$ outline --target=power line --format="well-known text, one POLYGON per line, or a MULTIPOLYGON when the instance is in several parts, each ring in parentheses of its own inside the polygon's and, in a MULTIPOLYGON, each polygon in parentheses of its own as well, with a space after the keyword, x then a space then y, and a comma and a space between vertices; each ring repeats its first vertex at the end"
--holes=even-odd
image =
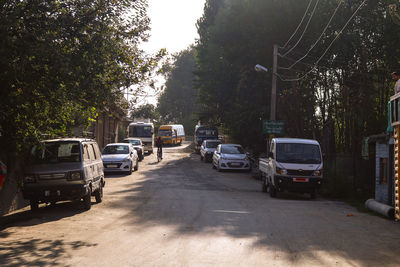
POLYGON ((306 10, 301 20, 293 34, 291 36, 287 41, 283 47, 280 47, 278 48, 285 49, 288 44, 297 32, 298 31, 306 16, 313 0, 310 0, 310 1, 306 10))
MULTIPOLYGON (((329 26, 337 12, 343 1, 344 0, 339 0, 339 3, 332 15, 330 19, 326 25, 318 39, 314 43, 310 48, 305 55, 304 55, 299 59, 291 65, 290 66, 286 68, 282 68, 282 67, 279 69, 284 69, 288 70, 295 66, 295 65, 308 56, 308 55, 311 51, 318 43, 319 42, 329 26)), ((282 56, 279 54, 278 54, 278 55, 282 56)))
POLYGON ((353 18, 358 12, 366 2, 368 0, 363 0, 363 1, 360 5, 355 11, 337 35, 332 41, 324 52, 320 57, 315 63, 313 68, 312 68, 302 76, 300 78, 284 79, 283 80, 282 76, 277 73, 275 73, 280 79, 282 81, 297 81, 302 79, 307 76, 307 75, 313 71, 320 61, 326 54, 329 50, 333 44, 339 37, 343 32, 344 30, 353 18))
POLYGON ((304 35, 307 30, 312 18, 313 18, 313 16, 318 5, 319 1, 320 0, 317 0, 314 6, 314 8, 306 25, 302 34, 296 44, 284 54, 284 56, 288 55, 291 51, 295 49, 302 39, 304 35))

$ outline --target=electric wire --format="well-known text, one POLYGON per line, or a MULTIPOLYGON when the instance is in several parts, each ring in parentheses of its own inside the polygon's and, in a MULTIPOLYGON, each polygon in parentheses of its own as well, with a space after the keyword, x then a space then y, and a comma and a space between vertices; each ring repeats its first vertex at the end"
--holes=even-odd
MULTIPOLYGON (((308 56, 311 51, 319 42, 325 33, 332 21, 341 5, 343 1, 344 0, 339 0, 339 4, 338 5, 334 11, 328 22, 319 37, 309 49, 305 55, 304 55, 287 68, 283 67, 279 68, 289 70, 291 69, 298 63, 308 56)), ((281 56, 279 53, 277 54, 281 56)))
POLYGON ((301 20, 296 29, 291 36, 287 41, 283 47, 278 47, 281 49, 285 49, 287 45, 288 45, 291 40, 295 35, 299 29, 305 18, 307 14, 313 0, 310 0, 310 1, 306 10, 301 20))
POLYGON ((314 64, 313 63, 314 67, 312 68, 302 76, 298 78, 286 79, 282 78, 283 76, 277 73, 275 73, 280 80, 289 82, 292 81, 298 81, 305 78, 308 74, 312 72, 321 60, 326 54, 329 50, 335 41, 338 39, 350 22, 362 7, 363 7, 367 0, 363 0, 363 1, 359 6, 354 12, 347 22, 345 24, 340 31, 332 41, 324 52, 314 64))
POLYGON ((304 35, 307 30, 312 18, 313 18, 316 9, 320 0, 317 0, 314 6, 314 8, 306 25, 300 37, 294 46, 285 53, 284 52, 284 56, 288 55, 291 51, 295 49, 302 39, 304 35))

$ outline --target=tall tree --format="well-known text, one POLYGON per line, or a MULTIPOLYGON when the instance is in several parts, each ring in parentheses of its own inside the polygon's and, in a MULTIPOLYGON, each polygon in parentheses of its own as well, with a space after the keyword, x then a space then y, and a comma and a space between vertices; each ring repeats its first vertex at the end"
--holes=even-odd
POLYGON ((194 75, 193 73, 196 69, 195 56, 193 47, 189 47, 188 49, 182 51, 174 56, 174 62, 167 74, 167 80, 165 85, 165 89, 158 99, 158 105, 157 110, 161 117, 161 121, 165 123, 170 123, 183 124, 186 134, 193 134, 194 128, 198 117, 193 113, 197 110, 195 104, 197 96, 197 91, 194 87, 194 75))
POLYGON ((0 93, 0 150, 8 153, 22 151, 30 144, 41 139, 45 135, 66 135, 76 123, 89 122, 95 118, 98 112, 108 105, 117 104, 122 95, 122 89, 149 79, 149 73, 156 63, 161 54, 151 58, 138 49, 138 44, 146 39, 149 28, 149 20, 146 13, 147 0, 125 0, 111 1, 97 0, 35 1, 5 0, 0 5, 0 82, 2 86, 0 93))

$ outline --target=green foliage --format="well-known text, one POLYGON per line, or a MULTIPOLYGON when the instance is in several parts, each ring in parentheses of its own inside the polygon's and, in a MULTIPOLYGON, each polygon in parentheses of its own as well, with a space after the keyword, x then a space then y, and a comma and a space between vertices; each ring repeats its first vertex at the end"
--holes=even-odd
MULTIPOLYGON (((343 1, 337 13, 318 44, 301 62, 289 70, 277 69, 282 78, 292 78, 301 77, 308 73, 304 78, 294 82, 278 81, 277 119, 286 121, 286 135, 292 137, 317 138, 323 143, 329 143, 333 139, 336 147, 332 150, 359 154, 363 137, 383 132, 386 128, 386 104, 393 91, 390 73, 399 68, 400 56, 400 29, 387 14, 387 7, 392 1, 367 1, 358 14, 354 17, 345 30, 314 69, 314 65, 359 5, 358 1, 343 1)), ((196 47, 196 57, 198 69, 196 73, 199 98, 200 116, 201 120, 219 124, 238 142, 258 148, 264 149, 265 136, 261 135, 261 121, 269 118, 272 73, 255 73, 254 66, 259 63, 272 70, 272 49, 274 44, 284 45, 300 22, 309 1, 287 0, 278 1, 270 0, 207 0, 203 16, 198 22, 199 41, 196 47)), ((335 1, 320 1, 308 28, 298 45, 285 57, 278 57, 278 67, 287 67, 307 53, 313 43, 317 40, 339 2, 335 1)), ((288 52, 296 43, 304 29, 304 23, 288 46, 279 50, 281 54, 288 52)))
POLYGON ((21 151, 31 143, 36 142, 45 136, 68 135, 73 127, 80 125, 88 125, 94 121, 98 112, 118 103, 122 96, 121 90, 132 85, 140 83, 149 79, 149 74, 162 54, 150 58, 137 48, 139 42, 146 40, 149 22, 146 12, 147 0, 126 0, 108 1, 101 0, 33 1, 5 0, 0 6, 0 82, 2 86, 0 93, 0 150, 15 152, 21 151))
POLYGON ((196 70, 196 66, 194 52, 194 47, 189 47, 189 48, 181 52, 174 56, 174 64, 168 67, 167 79, 165 89, 159 97, 157 111, 160 115, 160 123, 165 124, 182 124, 185 129, 185 133, 188 135, 192 135, 197 121, 197 117, 195 113, 196 109, 196 105, 195 104, 197 96, 197 91, 194 87, 194 76, 193 72, 196 70))
POLYGON ((152 121, 157 121, 159 118, 159 116, 154 105, 150 104, 146 104, 139 107, 133 109, 131 113, 130 118, 133 120, 141 118, 144 119, 149 119, 152 121))

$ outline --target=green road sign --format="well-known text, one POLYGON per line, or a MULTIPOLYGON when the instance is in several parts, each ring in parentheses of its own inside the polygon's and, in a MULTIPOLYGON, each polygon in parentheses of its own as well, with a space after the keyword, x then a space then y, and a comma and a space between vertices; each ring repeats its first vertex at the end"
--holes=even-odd
POLYGON ((281 135, 285 133, 285 122, 283 121, 278 121, 267 120, 263 121, 263 133, 266 134, 276 134, 281 135))

